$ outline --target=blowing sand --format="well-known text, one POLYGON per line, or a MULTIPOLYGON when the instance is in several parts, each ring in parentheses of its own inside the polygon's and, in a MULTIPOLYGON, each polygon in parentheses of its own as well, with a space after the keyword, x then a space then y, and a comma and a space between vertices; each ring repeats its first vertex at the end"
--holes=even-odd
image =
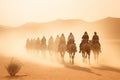
POLYGON ((112 67, 109 65, 110 66, 103 64, 96 64, 98 65, 93 64, 89 65, 81 63, 77 64, 76 62, 74 65, 69 64, 67 61, 64 63, 59 63, 49 59, 46 59, 42 60, 42 58, 38 59, 37 59, 38 57, 39 56, 33 55, 31 55, 35 57, 36 56, 36 58, 32 58, 30 57, 26 60, 23 59, 25 58, 15 58, 15 60, 17 60, 22 63, 22 67, 19 73, 14 77, 10 77, 5 68, 5 64, 6 65, 10 62, 11 58, 12 57, 4 56, 1 55, 0 58, 0 80, 119 80, 120 78, 120 68, 116 67, 112 67))
MULTIPOLYGON (((52 60, 48 54, 46 58, 40 56, 42 55, 38 54, 27 54, 27 53, 24 48, 24 44, 19 44, 18 46, 18 42, 20 42, 20 38, 15 44, 15 40, 13 43, 9 41, 10 42, 9 44, 5 43, 1 43, 0 52, 1 50, 0 57, 0 80, 120 80, 120 56, 119 52, 120 54, 119 46, 120 48, 120 43, 119 41, 114 43, 114 41, 105 41, 101 42, 102 46, 102 53, 100 54, 99 63, 100 64, 94 64, 93 55, 91 55, 91 65, 85 64, 82 63, 82 58, 80 53, 79 55, 78 51, 75 56, 75 63, 76 64, 72 65, 68 63, 69 61, 68 53, 65 54, 65 63, 61 63, 57 61, 55 60, 57 59, 52 60), (20 61, 21 64, 22 62, 22 67, 15 77, 10 77, 5 68, 5 67, 10 61, 14 56, 14 59, 20 61)), ((3 42, 2 40, 1 42, 3 42)))

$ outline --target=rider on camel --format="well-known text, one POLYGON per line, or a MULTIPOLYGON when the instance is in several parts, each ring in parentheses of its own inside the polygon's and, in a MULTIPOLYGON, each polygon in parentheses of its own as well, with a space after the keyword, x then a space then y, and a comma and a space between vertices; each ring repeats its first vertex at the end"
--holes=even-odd
POLYGON ((69 47, 71 43, 74 44, 75 44, 75 40, 73 35, 71 31, 68 37, 67 46, 67 52, 69 49, 69 47))
POLYGON ((93 43, 99 43, 99 35, 98 37, 97 32, 94 32, 94 34, 92 38, 93 43))
POLYGON ((62 33, 60 37, 59 43, 58 46, 58 51, 62 50, 61 49, 61 45, 66 45, 66 42, 64 34, 62 33))
MULTIPOLYGON (((101 47, 100 43, 99 42, 99 35, 98 37, 97 32, 94 32, 94 34, 92 38, 92 40, 93 44, 98 43, 100 47, 101 47)), ((100 53, 101 51, 101 50, 100 48, 100 53)))
POLYGON ((46 44, 46 39, 44 35, 42 39, 41 38, 41 43, 46 44))
POLYGON ((41 46, 45 46, 43 47, 42 48, 42 49, 46 49, 47 45, 46 44, 46 39, 44 35, 43 38, 41 40, 41 46))
POLYGON ((48 50, 53 50, 54 48, 54 41, 52 36, 51 36, 48 41, 48 50))
POLYGON ((88 44, 89 38, 88 33, 86 31, 82 37, 82 43, 80 45, 80 49, 79 54, 81 51, 81 46, 82 44, 87 42, 88 44))
POLYGON ((54 42, 55 47, 59 47, 58 46, 60 39, 59 35, 58 34, 55 40, 55 44, 54 42))
POLYGON ((82 37, 82 41, 84 41, 88 42, 89 38, 88 33, 86 31, 82 37))
POLYGON ((65 43, 65 37, 63 33, 60 38, 60 43, 65 43))
POLYGON ((70 35, 68 37, 68 43, 74 43, 75 39, 74 41, 74 37, 72 33, 70 33, 70 35))

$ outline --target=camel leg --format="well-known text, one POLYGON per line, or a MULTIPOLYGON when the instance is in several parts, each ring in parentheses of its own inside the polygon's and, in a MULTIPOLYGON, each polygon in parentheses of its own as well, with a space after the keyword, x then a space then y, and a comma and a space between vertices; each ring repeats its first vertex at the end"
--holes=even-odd
POLYGON ((62 52, 62 53, 63 63, 64 61, 64 52, 62 52))
POLYGON ((71 58, 72 60, 72 56, 70 52, 69 54, 69 58, 70 58, 69 62, 71 63, 72 62, 71 58))
POLYGON ((85 53, 82 54, 83 59, 83 63, 87 63, 87 54, 85 53))
POLYGON ((83 61, 84 64, 85 62, 85 53, 82 53, 83 61))
POLYGON ((97 58, 97 62, 98 64, 99 57, 99 53, 96 54, 97 58))
POLYGON ((95 52, 95 62, 98 63, 98 59, 99 53, 95 52))
POLYGON ((90 53, 88 53, 88 61, 90 65, 90 53))
POLYGON ((88 56, 86 52, 85 54, 85 63, 87 63, 87 56, 88 56))
POLYGON ((83 63, 84 63, 84 56, 82 52, 83 63))
POLYGON ((74 64, 74 59, 75 53, 73 53, 72 58, 72 64, 74 64))
POLYGON ((96 52, 93 52, 94 56, 94 60, 96 64, 96 52))
POLYGON ((61 57, 62 61, 63 62, 64 62, 64 58, 62 52, 60 52, 61 57))

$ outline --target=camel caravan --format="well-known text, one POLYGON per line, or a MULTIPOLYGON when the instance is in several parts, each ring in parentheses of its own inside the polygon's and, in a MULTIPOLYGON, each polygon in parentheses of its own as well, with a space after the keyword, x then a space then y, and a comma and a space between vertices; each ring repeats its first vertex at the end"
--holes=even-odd
MULTIPOLYGON (((46 51, 48 51, 50 56, 55 55, 57 58, 60 54, 61 61, 64 62, 64 59, 65 53, 69 53, 69 61, 71 64, 75 64, 74 63, 75 54, 77 53, 77 47, 75 41, 74 36, 71 32, 68 37, 67 42, 64 35, 65 34, 61 34, 61 36, 57 35, 55 39, 55 41, 51 35, 48 41, 48 45, 47 45, 45 36, 42 36, 44 37, 40 40, 39 38, 35 39, 29 39, 29 37, 26 41, 26 48, 28 52, 36 53, 40 53, 44 56, 46 55, 46 51)), ((81 53, 82 53, 82 55, 83 63, 87 63, 90 64, 90 60, 91 50, 93 53, 95 62, 98 63, 98 60, 99 54, 101 51, 101 46, 99 40, 99 35, 98 37, 97 32, 94 32, 94 34, 91 41, 90 39, 89 41, 89 37, 86 31, 82 37, 82 40, 79 45, 79 49, 78 52, 81 53)))

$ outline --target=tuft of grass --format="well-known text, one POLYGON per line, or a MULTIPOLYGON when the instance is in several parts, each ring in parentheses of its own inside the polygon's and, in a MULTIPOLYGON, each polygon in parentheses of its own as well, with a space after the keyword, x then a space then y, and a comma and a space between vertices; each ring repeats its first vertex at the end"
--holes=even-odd
POLYGON ((22 66, 19 62, 14 60, 13 58, 8 65, 7 64, 6 69, 10 76, 15 76, 20 70, 22 66))

